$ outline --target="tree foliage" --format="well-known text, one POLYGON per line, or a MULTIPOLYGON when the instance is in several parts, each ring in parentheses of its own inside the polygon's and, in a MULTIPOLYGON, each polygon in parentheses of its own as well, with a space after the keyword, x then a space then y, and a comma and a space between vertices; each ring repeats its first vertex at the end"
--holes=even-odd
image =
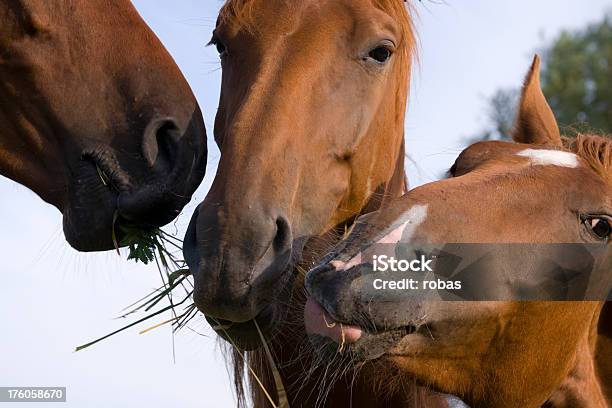
MULTIPOLYGON (((602 21, 577 31, 563 31, 549 44, 543 47, 542 87, 562 129, 568 135, 588 129, 607 133, 612 132, 612 85, 608 81, 612 80, 612 14, 608 14, 602 21)), ((488 124, 477 139, 508 139, 513 124, 520 91, 519 89, 500 89, 488 99, 489 110, 487 120, 488 124)))
POLYGON ((511 132, 514 122, 516 114, 516 107, 518 104, 520 93, 518 89, 499 89, 487 100, 488 106, 487 116, 488 126, 476 137, 474 141, 483 140, 494 140, 507 139, 511 132))

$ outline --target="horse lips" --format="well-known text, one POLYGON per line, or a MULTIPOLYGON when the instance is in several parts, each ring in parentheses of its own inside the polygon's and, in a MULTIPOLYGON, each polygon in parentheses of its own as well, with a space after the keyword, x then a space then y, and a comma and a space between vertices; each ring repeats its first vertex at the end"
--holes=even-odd
POLYGON ((317 301, 309 297, 305 306, 304 317, 306 332, 310 335, 317 335, 329 338, 338 344, 349 343, 355 343, 362 336, 362 331, 359 327, 342 324, 334 321, 317 301))

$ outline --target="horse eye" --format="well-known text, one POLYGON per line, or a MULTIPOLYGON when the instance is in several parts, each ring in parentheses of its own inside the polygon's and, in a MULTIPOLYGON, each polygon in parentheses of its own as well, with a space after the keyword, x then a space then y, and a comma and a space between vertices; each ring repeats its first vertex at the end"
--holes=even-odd
POLYGON ((215 44, 216 49, 219 54, 220 55, 224 55, 226 52, 227 51, 225 45, 221 42, 217 40, 214 44, 215 44))
POLYGON ((597 238, 604 240, 609 239, 612 234, 612 226, 611 221, 606 218, 600 217, 590 217, 585 219, 585 224, 592 232, 597 238))
POLYGON ((213 36, 209 43, 206 45, 213 45, 217 48, 216 49, 220 56, 224 56, 227 52, 227 48, 226 47, 214 33, 213 36))
POLYGON ((368 56, 373 59, 379 63, 383 63, 387 62, 390 58, 392 54, 392 51, 388 48, 383 46, 379 46, 369 52, 368 56))

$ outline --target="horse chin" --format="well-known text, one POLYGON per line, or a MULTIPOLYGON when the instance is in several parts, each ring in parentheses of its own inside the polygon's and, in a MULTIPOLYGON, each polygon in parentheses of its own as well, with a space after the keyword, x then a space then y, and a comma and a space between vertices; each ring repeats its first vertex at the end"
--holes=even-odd
POLYGON ((193 296, 195 304, 205 317, 212 328, 220 337, 242 350, 250 351, 262 347, 261 334, 268 340, 280 331, 279 326, 286 320, 290 313, 290 302, 294 292, 297 275, 292 268, 285 265, 280 273, 276 273, 276 279, 252 284, 247 292, 239 295, 232 293, 220 293, 215 290, 209 292, 199 284, 199 279, 204 279, 201 274, 203 269, 202 260, 197 243, 196 232, 196 218, 193 217, 186 234, 183 246, 184 258, 194 277, 195 285, 193 296), (228 310, 236 310, 237 305, 247 305, 240 314, 227 314, 228 310), (217 305, 223 302, 221 307, 209 307, 211 303, 217 305))
POLYGON ((308 298, 304 311, 304 322, 310 343, 322 359, 332 357, 336 354, 349 354, 352 361, 357 362, 379 359, 396 348, 405 337, 415 334, 417 331, 415 327, 401 325, 387 328, 365 327, 359 325, 337 322, 314 298, 308 298))
POLYGON ((363 332, 359 340, 353 343, 339 343, 328 337, 315 334, 309 334, 308 338, 311 345, 321 360, 333 358, 339 353, 350 356, 350 360, 354 363, 359 363, 376 360, 385 360, 388 353, 398 345, 407 334, 408 329, 396 329, 378 333, 371 333, 363 332))
MULTIPOLYGON (((72 170, 73 178, 69 183, 67 203, 63 206, 63 228, 66 239, 71 246, 77 250, 83 252, 108 250, 113 248, 113 228, 118 194, 102 183, 96 168, 86 161, 82 161, 72 170)), ((117 231, 116 239, 120 240, 121 231, 117 231)))
POLYGON ((97 211, 89 216, 86 214, 81 214, 77 217, 65 214, 63 218, 63 227, 65 236, 68 243, 77 251, 84 252, 107 251, 116 247, 115 242, 119 243, 123 238, 124 234, 120 231, 115 232, 115 239, 113 239, 113 233, 112 229, 113 221, 113 214, 97 211), (87 219, 92 220, 87 223, 87 219))
POLYGON ((127 193, 123 182, 126 178, 121 169, 113 163, 96 156, 86 154, 70 169, 73 176, 68 185, 68 196, 67 203, 63 208, 63 228, 66 239, 73 248, 82 252, 105 251, 119 247, 125 233, 121 226, 131 226, 137 228, 151 228, 140 225, 123 216, 119 203, 122 196, 127 193))
POLYGON ((287 313, 287 308, 280 305, 267 305, 255 318, 245 322, 237 323, 206 316, 208 322, 218 335, 238 349, 245 351, 251 351, 257 349, 262 346, 261 337, 259 331, 266 338, 270 338, 270 335, 276 327, 278 322, 283 320, 287 313))

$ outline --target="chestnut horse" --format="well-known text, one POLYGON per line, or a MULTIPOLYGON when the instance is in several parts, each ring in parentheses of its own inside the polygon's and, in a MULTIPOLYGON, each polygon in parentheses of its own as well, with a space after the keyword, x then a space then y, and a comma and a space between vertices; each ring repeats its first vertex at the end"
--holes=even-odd
MULTIPOLYGON (((325 265, 315 268, 307 275, 306 286, 311 296, 306 307, 305 320, 308 332, 330 342, 346 343, 345 350, 377 351, 377 371, 371 378, 396 385, 408 377, 429 385, 436 391, 455 394, 474 407, 607 407, 600 380, 610 380, 603 372, 597 373, 595 356, 598 320, 603 301, 566 302, 458 301, 369 302, 359 294, 356 269, 365 262, 358 256, 364 248, 378 242, 436 243, 585 243, 602 245, 598 260, 604 267, 604 290, 610 290, 612 280, 612 139, 582 134, 576 140, 562 139, 555 119, 542 93, 539 83, 539 61, 536 57, 524 87, 514 138, 516 143, 494 141, 476 143, 463 151, 451 169, 452 177, 414 189, 385 208, 358 220, 353 231, 325 265), (390 333, 400 327, 413 327, 390 340, 390 333)), ((609 366, 612 354, 599 355, 609 366)))
POLYGON ((207 156, 205 131, 199 107, 186 81, 171 57, 128 0, 8 0, 0 2, 0 121, 4 127, 0 132, 0 174, 26 186, 62 212, 65 237, 74 248, 85 251, 113 248, 112 227, 121 240, 121 223, 138 227, 155 227, 168 223, 178 215, 203 178, 207 156))
POLYGON ((211 41, 220 52, 222 71, 221 95, 213 134, 221 152, 217 173, 207 196, 194 214, 185 238, 184 253, 195 280, 194 301, 204 314, 224 323, 225 329, 234 340, 245 347, 260 344, 252 320, 257 317, 259 325, 268 332, 283 320, 298 272, 295 265, 302 260, 306 244, 310 238, 341 229, 365 209, 375 209, 384 196, 400 196, 405 190, 403 133, 409 76, 415 43, 409 15, 402 0, 337 0, 289 2, 282 0, 230 0, 222 9, 211 41))
MULTIPOLYGON (((303 365, 294 359, 305 333, 301 322, 297 328, 290 322, 301 321, 301 310, 288 317, 290 310, 303 308, 303 273, 323 249, 328 249, 359 214, 377 209, 387 198, 398 197, 406 191, 404 164, 404 119, 415 40, 410 16, 403 0, 307 0, 293 3, 285 0, 228 0, 222 9, 211 42, 220 53, 222 72, 221 96, 213 134, 222 154, 210 192, 194 214, 184 241, 184 253, 194 277, 194 300, 218 334, 247 350, 261 345, 255 321, 274 346, 281 376, 288 389, 288 402, 297 406, 313 406, 318 398, 309 391, 317 387, 317 374, 299 388, 290 384, 303 379, 303 365)), ((257 350, 247 357, 269 390, 274 390, 270 369, 257 350)), ((326 400, 331 406, 347 402, 350 391, 346 383, 339 383, 326 400)), ((367 387, 361 396, 364 403, 373 408, 386 402, 373 399, 367 387)), ((257 385, 253 388, 256 407, 269 406, 257 385)), ((235 373, 239 397, 242 391, 242 365, 237 363, 235 373)), ((358 387, 353 387, 354 396, 360 394, 358 387)))

